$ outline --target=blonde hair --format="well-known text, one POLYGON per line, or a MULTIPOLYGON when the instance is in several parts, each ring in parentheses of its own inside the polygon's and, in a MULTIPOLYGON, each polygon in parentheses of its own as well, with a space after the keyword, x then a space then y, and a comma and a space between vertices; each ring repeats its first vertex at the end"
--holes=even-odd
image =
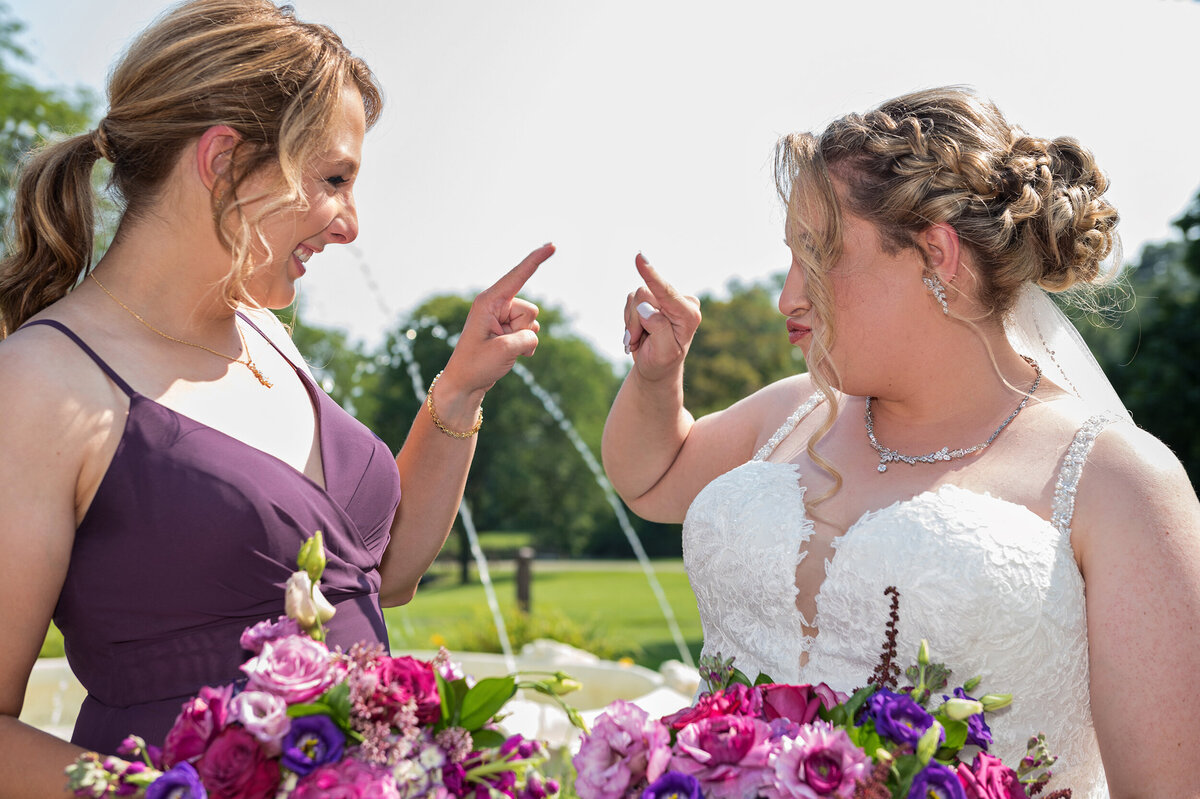
POLYGON ((259 227, 264 218, 286 207, 304 206, 303 168, 327 146, 331 122, 339 111, 343 87, 353 87, 361 94, 368 128, 378 119, 383 99, 370 69, 327 26, 297 21, 290 6, 278 7, 269 0, 194 0, 168 11, 136 39, 111 75, 108 86, 109 111, 94 131, 52 143, 35 152, 20 173, 15 199, 9 253, 0 266, 0 338, 70 291, 90 266, 93 242, 92 168, 100 157, 113 161, 111 183, 124 205, 123 219, 143 214, 156 200, 185 147, 213 125, 227 125, 239 135, 229 170, 213 191, 212 218, 219 237, 231 254, 231 270, 220 288, 230 305, 246 299, 245 285, 254 268, 253 246, 265 246, 259 227), (243 207, 265 198, 239 196, 248 176, 275 176, 260 212, 248 217, 243 207))
POLYGON ((997 107, 963 87, 941 87, 898 97, 865 114, 849 114, 831 123, 823 132, 790 134, 776 145, 775 168, 777 190, 788 211, 787 243, 805 271, 807 293, 818 324, 807 363, 815 385, 831 399, 827 419, 808 441, 809 456, 835 478, 835 487, 816 503, 840 489, 841 477, 814 447, 836 420, 837 408, 827 375, 837 374, 829 355, 837 335, 827 271, 841 254, 842 209, 875 225, 885 250, 896 252, 915 245, 915 235, 932 224, 949 223, 972 256, 977 280, 976 297, 986 320, 998 320, 1013 307, 1019 289, 1029 281, 1053 292, 1101 279, 1101 263, 1115 248, 1118 213, 1102 196, 1109 184, 1088 150, 1073 138, 1038 139, 1009 124, 997 107), (844 192, 835 191, 835 178, 844 192))

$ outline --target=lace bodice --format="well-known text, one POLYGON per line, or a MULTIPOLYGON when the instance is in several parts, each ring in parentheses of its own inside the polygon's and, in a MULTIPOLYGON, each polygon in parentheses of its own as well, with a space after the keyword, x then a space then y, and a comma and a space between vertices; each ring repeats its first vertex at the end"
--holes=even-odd
POLYGON ((736 657, 736 665, 751 677, 762 671, 781 683, 825 683, 845 692, 865 684, 878 661, 891 604, 883 589, 892 584, 900 590, 899 650, 902 666, 915 657, 921 638, 928 639, 933 657, 954 667, 957 681, 982 674, 981 692, 1012 692, 1014 705, 992 715, 993 752, 1012 765, 1022 757, 1029 735, 1043 731, 1059 761, 1048 790, 1071 786, 1077 799, 1108 796, 1090 712, 1084 586, 1070 544, 1070 521, 1076 482, 1090 447, 1107 419, 1088 420, 1069 448, 1056 492, 1053 523, 1012 502, 949 485, 865 514, 836 540, 816 602, 816 617, 809 626, 796 607, 796 570, 812 532, 797 465, 764 460, 820 398, 806 401, 754 459, 712 481, 693 501, 683 527, 684 561, 698 603, 704 634, 704 653, 736 657), (805 635, 806 626, 819 630, 814 638, 805 635))

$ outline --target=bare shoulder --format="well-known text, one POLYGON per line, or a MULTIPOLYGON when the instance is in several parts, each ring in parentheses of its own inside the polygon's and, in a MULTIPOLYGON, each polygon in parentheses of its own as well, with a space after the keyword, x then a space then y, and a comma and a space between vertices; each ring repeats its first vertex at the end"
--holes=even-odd
POLYGON ((1076 498, 1076 529, 1082 534, 1077 545, 1083 558, 1088 550, 1115 548, 1121 550, 1131 546, 1147 544, 1146 537, 1172 537, 1200 544, 1200 504, 1187 474, 1178 458, 1164 443, 1148 432, 1127 421, 1110 423, 1099 433, 1083 467, 1076 498))
POLYGON ((739 428, 745 441, 754 441, 755 451, 787 420, 792 413, 814 394, 816 389, 809 374, 804 373, 787 377, 768 385, 737 402, 719 414, 721 423, 726 426, 739 428))

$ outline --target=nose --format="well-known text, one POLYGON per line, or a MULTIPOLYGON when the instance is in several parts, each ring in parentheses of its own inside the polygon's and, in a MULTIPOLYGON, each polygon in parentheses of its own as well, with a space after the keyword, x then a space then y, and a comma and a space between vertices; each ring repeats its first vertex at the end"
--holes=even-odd
POLYGON ((778 308, 784 316, 796 316, 808 310, 810 306, 806 291, 805 267, 794 259, 786 275, 783 287, 778 300, 778 308))
POLYGON ((347 244, 352 243, 357 237, 359 229, 356 204, 352 193, 346 193, 343 198, 342 208, 331 222, 327 229, 331 243, 347 244))

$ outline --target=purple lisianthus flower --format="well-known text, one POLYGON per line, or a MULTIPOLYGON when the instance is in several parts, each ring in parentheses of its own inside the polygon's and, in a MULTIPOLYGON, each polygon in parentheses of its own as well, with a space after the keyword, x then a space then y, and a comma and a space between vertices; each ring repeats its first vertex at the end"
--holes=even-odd
POLYGON ((646 711, 631 703, 618 699, 597 719, 590 734, 586 736, 573 760, 577 773, 577 784, 580 794, 595 799, 619 799, 631 791, 639 791, 645 783, 655 781, 665 772, 671 756, 669 731, 661 722, 650 718, 646 711))
POLYGON ((285 767, 302 776, 307 775, 319 766, 340 760, 345 744, 345 735, 332 719, 324 715, 313 715, 294 719, 288 732, 284 739, 281 762, 285 767))
POLYGON ((146 788, 145 799, 207 799, 208 795, 195 768, 189 763, 183 761, 164 773, 146 788))
POLYGON ((857 782, 867 777, 871 762, 863 751, 851 741, 846 732, 825 722, 817 721, 802 728, 796 739, 782 739, 778 752, 772 757, 775 778, 772 785, 762 793, 770 799, 821 799, 825 797, 848 799, 853 796, 857 782))
POLYGON ((935 761, 931 761, 922 771, 917 774, 913 781, 908 794, 908 799, 967 799, 964 790, 956 772, 935 761))
POLYGON ((695 777, 675 771, 670 771, 648 786, 642 794, 641 799, 703 799, 700 783, 695 777))
MULTIPOLYGON (((972 715, 967 719, 968 731, 966 742, 969 745, 976 745, 986 752, 993 739, 991 733, 982 713, 972 715)), ((969 696, 963 688, 954 688, 954 695, 960 699, 975 700, 975 698, 969 696)))
POLYGON ((268 641, 272 641, 288 636, 301 634, 300 627, 296 620, 285 616, 281 616, 275 621, 265 620, 245 629, 240 637, 240 644, 242 648, 255 654, 261 653, 263 644, 268 641))
POLYGON ((881 688, 867 700, 866 712, 874 722, 876 730, 880 735, 897 743, 910 745, 915 747, 922 735, 932 724, 934 720, 931 715, 906 694, 897 694, 885 688, 881 688))
POLYGON ((742 797, 758 795, 771 780, 769 757, 772 750, 771 730, 768 724, 759 719, 745 716, 715 716, 699 721, 679 731, 670 768, 694 777, 700 782, 705 795, 717 799, 738 799, 742 797))

